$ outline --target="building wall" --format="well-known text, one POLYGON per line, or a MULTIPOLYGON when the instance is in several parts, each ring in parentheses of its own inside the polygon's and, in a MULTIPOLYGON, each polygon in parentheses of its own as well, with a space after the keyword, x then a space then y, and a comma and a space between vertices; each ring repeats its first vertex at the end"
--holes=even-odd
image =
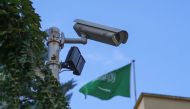
POLYGON ((190 109, 190 103, 189 101, 173 99, 164 98, 154 97, 144 97, 139 105, 139 108, 137 109, 190 109))
POLYGON ((144 104, 144 98, 142 98, 142 100, 138 107, 138 109, 145 109, 144 104))

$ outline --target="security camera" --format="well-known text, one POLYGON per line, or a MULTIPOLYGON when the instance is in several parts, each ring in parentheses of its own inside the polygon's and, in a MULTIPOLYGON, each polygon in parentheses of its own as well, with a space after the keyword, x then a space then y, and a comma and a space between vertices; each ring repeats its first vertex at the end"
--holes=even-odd
POLYGON ((76 32, 80 37, 84 37, 84 36, 88 39, 94 40, 97 41, 108 44, 115 46, 117 46, 121 44, 121 43, 125 44, 126 43, 128 38, 128 34, 127 31, 118 29, 94 23, 91 22, 78 19, 77 19, 73 21, 77 23, 73 26, 73 27, 76 32))

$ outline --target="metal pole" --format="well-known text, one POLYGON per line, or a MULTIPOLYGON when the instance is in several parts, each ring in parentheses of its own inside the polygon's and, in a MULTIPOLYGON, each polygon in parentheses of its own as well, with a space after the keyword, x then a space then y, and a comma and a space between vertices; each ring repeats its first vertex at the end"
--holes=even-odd
POLYGON ((61 45, 68 44, 66 43, 75 44, 87 44, 87 40, 86 36, 82 34, 81 38, 65 38, 64 34, 62 33, 61 32, 62 42, 61 40, 61 45))
POLYGON ((135 98, 135 102, 137 102, 137 97, 136 84, 136 80, 135 67, 135 60, 132 60, 133 71, 133 75, 134 85, 134 92, 135 98))
POLYGON ((48 44, 48 63, 46 63, 50 66, 49 67, 52 71, 54 77, 58 80, 59 80, 59 75, 60 67, 59 56, 60 50, 65 46, 63 45, 67 43, 78 44, 85 44, 87 43, 87 39, 85 35, 81 35, 83 36, 80 38, 65 38, 64 33, 63 35, 63 31, 60 35, 60 31, 59 29, 55 27, 50 27, 52 28, 47 29, 48 39, 47 46, 48 44))
POLYGON ((54 77, 58 79, 56 80, 59 80, 59 73, 60 65, 59 61, 60 45, 60 39, 61 41, 60 33, 59 29, 55 27, 52 27, 47 30, 48 38, 48 43, 47 41, 48 49, 48 61, 47 65, 48 63, 50 70, 51 68, 54 77))

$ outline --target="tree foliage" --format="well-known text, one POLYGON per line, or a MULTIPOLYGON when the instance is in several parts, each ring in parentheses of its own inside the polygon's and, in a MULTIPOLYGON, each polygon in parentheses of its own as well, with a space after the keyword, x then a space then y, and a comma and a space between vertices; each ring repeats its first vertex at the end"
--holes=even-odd
POLYGON ((69 107, 68 103, 65 97, 63 92, 63 88, 59 82, 52 76, 51 72, 45 64, 43 54, 46 52, 44 44, 45 34, 44 32, 40 30, 40 18, 38 14, 37 14, 32 6, 32 2, 28 0, 0 0, 0 23, 1 21, 0 28, 0 108, 15 109, 68 109, 69 107), (40 72, 44 74, 44 79, 38 76, 35 71, 36 68, 40 69, 40 72))

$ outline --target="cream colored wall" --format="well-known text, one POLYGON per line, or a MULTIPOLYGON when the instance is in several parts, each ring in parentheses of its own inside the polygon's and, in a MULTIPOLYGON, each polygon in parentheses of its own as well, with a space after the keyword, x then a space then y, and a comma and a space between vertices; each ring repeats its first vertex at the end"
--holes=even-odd
POLYGON ((190 102, 181 100, 170 99, 160 98, 148 97, 144 97, 141 102, 140 104, 141 106, 141 103, 144 104, 144 107, 140 107, 139 105, 139 108, 137 109, 190 109, 190 102))
POLYGON ((145 109, 144 106, 144 98, 142 98, 142 100, 138 107, 136 108, 139 109, 145 109))

